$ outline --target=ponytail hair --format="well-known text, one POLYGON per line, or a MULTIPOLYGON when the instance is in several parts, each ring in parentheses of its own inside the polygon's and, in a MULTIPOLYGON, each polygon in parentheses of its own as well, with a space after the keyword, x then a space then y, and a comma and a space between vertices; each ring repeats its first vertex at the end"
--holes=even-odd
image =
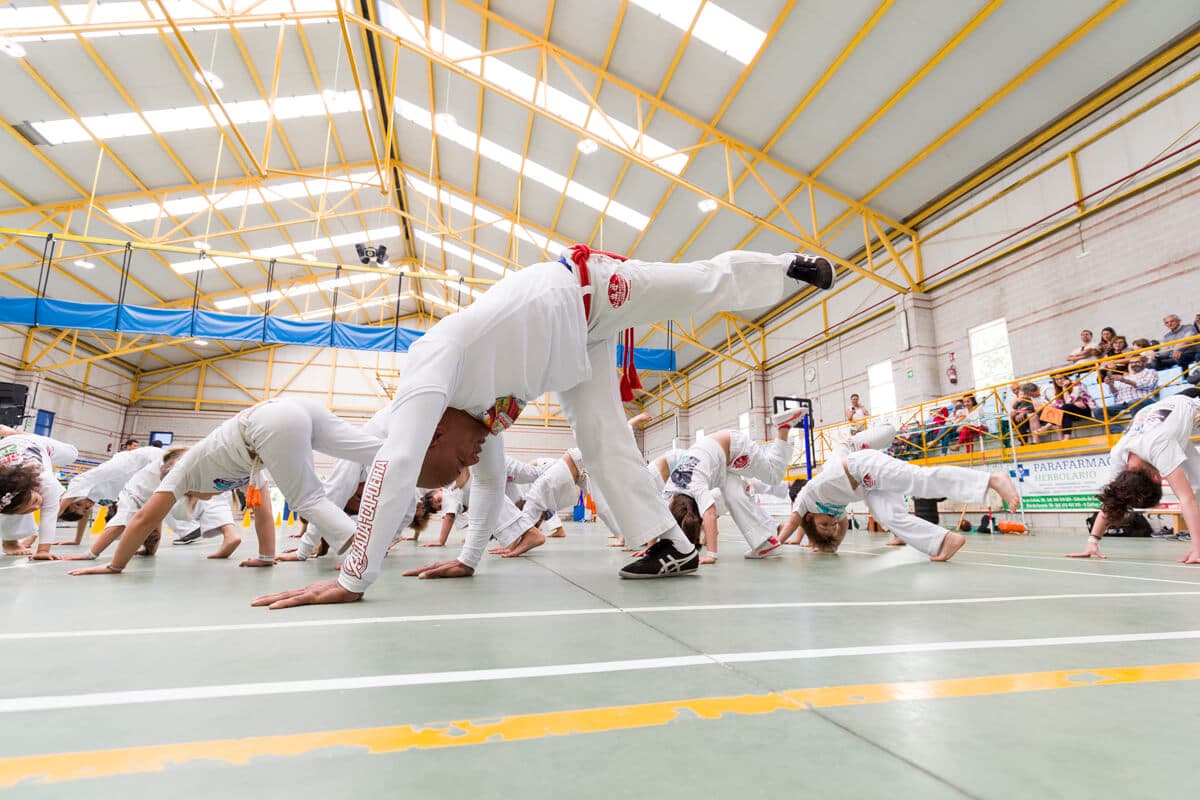
POLYGON ((1161 482, 1142 470, 1126 469, 1120 473, 1109 483, 1105 486, 1097 496, 1101 503, 1101 510, 1110 522, 1122 522, 1133 508, 1148 508, 1158 505, 1162 498, 1161 482))
POLYGON ((34 462, 18 462, 14 464, 0 466, 0 514, 18 514, 16 510, 27 505, 32 498, 33 493, 39 489, 41 484, 41 475, 39 466, 34 462))
POLYGON ((676 494, 670 499, 669 506, 672 515, 688 540, 695 546, 700 546, 702 519, 695 499, 685 494, 676 494))

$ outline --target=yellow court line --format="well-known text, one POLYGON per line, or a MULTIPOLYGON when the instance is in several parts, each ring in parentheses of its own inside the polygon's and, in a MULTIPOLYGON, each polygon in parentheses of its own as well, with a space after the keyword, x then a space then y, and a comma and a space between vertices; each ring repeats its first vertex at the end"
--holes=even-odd
POLYGON ((715 720, 730 715, 743 716, 899 702, 1002 695, 1051 690, 1176 681, 1200 680, 1200 662, 1111 668, 1095 668, 918 681, 798 689, 768 694, 707 697, 642 704, 516 715, 485 722, 460 721, 432 726, 403 725, 143 746, 115 749, 0 758, 0 787, 11 787, 23 781, 46 783, 158 772, 189 762, 212 761, 244 766, 254 758, 300 756, 331 747, 357 747, 374 754, 534 740, 548 737, 658 727, 683 719, 715 720))

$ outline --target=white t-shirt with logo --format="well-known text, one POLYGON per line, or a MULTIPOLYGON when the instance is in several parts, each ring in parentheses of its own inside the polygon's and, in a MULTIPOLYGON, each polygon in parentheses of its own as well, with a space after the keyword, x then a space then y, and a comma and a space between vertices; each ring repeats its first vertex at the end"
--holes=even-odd
POLYGON ((856 501, 862 499, 852 485, 844 467, 846 454, 844 452, 835 455, 826 461, 820 472, 803 486, 793 502, 792 511, 800 514, 811 513, 825 514, 837 518, 844 518, 847 514, 847 506, 856 501))
MULTIPOLYGON (((34 463, 38 465, 40 472, 40 482, 39 491, 42 501, 37 529, 39 545, 55 542, 58 508, 63 489, 54 473, 54 467, 70 464, 78 458, 78 451, 74 446, 41 436, 22 433, 0 439, 0 464, 34 463)), ((32 515, 0 515, 0 535, 7 540, 19 539, 30 530, 32 515)))
POLYGON ((709 437, 701 438, 693 447, 685 451, 684 455, 672 467, 666 485, 662 491, 665 496, 684 494, 694 498, 701 515, 714 504, 713 490, 718 489, 724 484, 727 470, 725 450, 720 443, 709 437))
MULTIPOLYGON (((217 494, 251 485, 252 458, 241 429, 242 417, 257 407, 251 407, 224 422, 196 445, 189 449, 157 487, 156 491, 171 492, 178 500, 188 493, 217 494)), ((261 487, 267 485, 260 468, 252 481, 254 486, 261 487)), ((309 454, 304 453, 296 457, 312 458, 309 454)))
POLYGON ((1126 468, 1129 454, 1137 455, 1157 469, 1163 478, 1182 465, 1195 450, 1189 440, 1200 424, 1200 399, 1178 394, 1140 410, 1128 429, 1111 452, 1109 472, 1105 483, 1110 482, 1126 468))

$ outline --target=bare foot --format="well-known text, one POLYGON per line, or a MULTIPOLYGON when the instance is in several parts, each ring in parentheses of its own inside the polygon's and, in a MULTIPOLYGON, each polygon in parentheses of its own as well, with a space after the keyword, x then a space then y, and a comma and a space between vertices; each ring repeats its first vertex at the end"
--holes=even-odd
POLYGON ((18 540, 18 544, 23 548, 28 548, 32 545, 36 538, 36 536, 28 536, 18 540))
POLYGON ((239 537, 235 537, 227 541, 224 541, 219 548, 207 557, 209 559, 224 559, 229 557, 241 545, 242 541, 239 537))
POLYGON ((494 555, 503 555, 509 553, 509 547, 503 546, 497 546, 488 549, 487 553, 494 555))
POLYGON ((520 556, 529 551, 544 544, 547 537, 536 528, 531 528, 522 535, 513 545, 508 552, 502 554, 502 558, 511 558, 520 556))
POLYGON ((713 556, 706 555, 701 557, 699 561, 700 565, 709 565, 717 563, 717 558, 713 556))
POLYGON ((1011 510, 1015 511, 1020 507, 1021 499, 1016 487, 1010 477, 1004 473, 992 473, 989 479, 988 484, 989 488, 997 492, 1011 510))
POLYGON ((1183 558, 1178 559, 1179 563, 1188 564, 1200 564, 1200 553, 1194 549, 1191 549, 1183 558))
POLYGON ((3 543, 3 554, 9 556, 29 556, 33 552, 27 547, 21 546, 19 542, 6 540, 3 543))
POLYGON ((623 538, 619 538, 611 542, 607 543, 607 547, 616 547, 623 548, 625 547, 625 543, 623 538))
POLYGON ((548 534, 544 536, 547 538, 566 538, 565 530, 560 529, 554 533, 548 534))
POLYGON ((301 538, 303 534, 299 531, 298 531, 288 535, 288 538, 301 538))
POLYGON ((938 562, 948 561, 964 546, 966 541, 965 537, 958 533, 952 532, 948 532, 938 553, 930 558, 931 561, 938 562))
POLYGON ((891 539, 885 543, 886 546, 897 547, 901 546, 905 546, 905 542, 897 536, 893 535, 891 539))

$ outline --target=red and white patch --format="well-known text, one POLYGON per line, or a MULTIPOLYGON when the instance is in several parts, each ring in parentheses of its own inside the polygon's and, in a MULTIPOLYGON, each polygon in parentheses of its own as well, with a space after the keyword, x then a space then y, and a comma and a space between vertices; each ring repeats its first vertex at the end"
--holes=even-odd
POLYGON ((864 474, 861 480, 862 485, 868 489, 873 489, 875 485, 875 480, 872 475, 868 474, 864 474))
POLYGON ((731 466, 735 469, 743 469, 749 464, 750 460, 749 455, 743 454, 734 460, 731 466))
POLYGON ((610 304, 614 309, 619 308, 625 304, 629 298, 629 282, 624 276, 615 273, 610 276, 607 293, 610 304))

